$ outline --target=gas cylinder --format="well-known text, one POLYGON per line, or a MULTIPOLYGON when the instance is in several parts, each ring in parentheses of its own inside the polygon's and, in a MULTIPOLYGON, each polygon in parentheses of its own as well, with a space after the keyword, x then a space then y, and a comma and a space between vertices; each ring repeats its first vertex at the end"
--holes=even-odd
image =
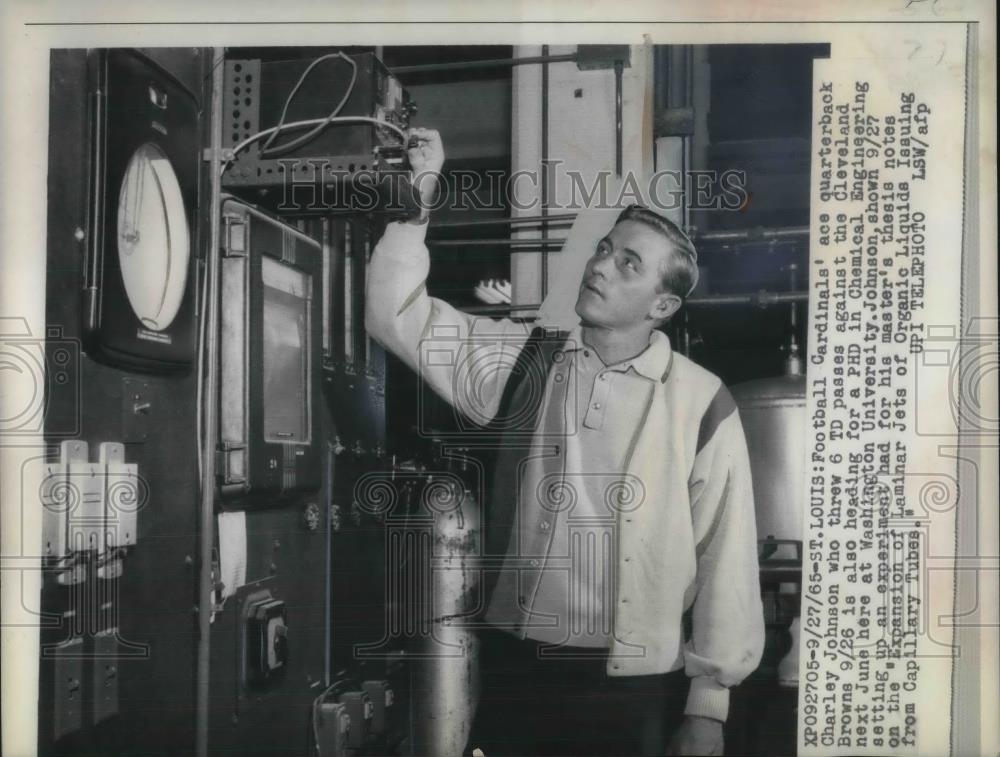
POLYGON ((465 477, 468 472, 463 461, 447 460, 443 466, 434 466, 441 472, 429 474, 422 489, 416 526, 422 521, 426 538, 420 540, 419 561, 412 566, 424 573, 424 595, 417 611, 421 613, 420 632, 412 651, 413 665, 414 754, 444 757, 461 755, 469 735, 478 697, 478 641, 468 621, 478 602, 479 571, 474 559, 479 553, 480 531, 479 505, 465 477))
MULTIPOLYGON (((748 447, 752 474, 758 540, 792 540, 800 542, 803 538, 805 444, 806 440, 806 382, 801 361, 793 338, 783 376, 751 381, 731 387, 731 392, 739 409, 748 447)), ((789 623, 790 649, 777 665, 779 685, 794 687, 798 684, 800 626, 798 612, 800 584, 779 584, 776 595, 765 596, 765 607, 775 607, 772 622, 789 623), (781 597, 791 598, 793 602, 780 602, 781 597)), ((784 544, 770 547, 762 554, 777 558, 800 559, 801 550, 784 544)))

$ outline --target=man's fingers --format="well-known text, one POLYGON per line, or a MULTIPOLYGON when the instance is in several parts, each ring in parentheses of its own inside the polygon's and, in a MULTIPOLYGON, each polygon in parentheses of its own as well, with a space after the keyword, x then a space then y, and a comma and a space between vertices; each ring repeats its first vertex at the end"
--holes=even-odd
POLYGON ((424 144, 436 142, 440 142, 440 133, 436 130, 416 127, 409 129, 408 133, 411 143, 416 142, 424 144))

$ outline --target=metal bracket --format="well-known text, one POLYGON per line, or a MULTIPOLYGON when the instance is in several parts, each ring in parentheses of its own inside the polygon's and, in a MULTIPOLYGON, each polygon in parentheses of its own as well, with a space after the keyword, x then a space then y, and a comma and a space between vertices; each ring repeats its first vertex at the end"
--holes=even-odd
POLYGON ((45 557, 60 563, 71 557, 69 538, 69 519, 73 510, 80 505, 73 482, 68 479, 70 465, 87 463, 89 451, 88 443, 78 440, 66 440, 61 443, 59 461, 45 463, 41 491, 43 534, 42 544, 45 557))
POLYGON ((690 136, 694 134, 694 128, 695 118, 694 109, 690 107, 679 107, 675 108, 664 108, 656 113, 654 119, 654 138, 674 136, 690 136))
POLYGON ((148 428, 152 407, 148 381, 129 378, 122 378, 122 416, 123 442, 128 443, 145 442, 148 435, 148 428))
POLYGON ((225 485, 237 484, 244 485, 247 480, 248 450, 246 443, 220 442, 217 457, 218 463, 222 473, 221 479, 225 485))
POLYGON ((217 149, 211 148, 204 148, 202 151, 202 160, 206 162, 231 162, 235 157, 235 151, 230 147, 217 149))
POLYGON ((223 248, 225 257, 230 258, 245 258, 248 256, 246 235, 247 231, 247 225, 242 218, 238 220, 227 217, 225 220, 226 233, 223 248))
POLYGON ((614 68, 615 64, 620 62, 623 67, 630 67, 630 47, 626 45, 578 45, 576 62, 579 70, 597 70, 614 68))

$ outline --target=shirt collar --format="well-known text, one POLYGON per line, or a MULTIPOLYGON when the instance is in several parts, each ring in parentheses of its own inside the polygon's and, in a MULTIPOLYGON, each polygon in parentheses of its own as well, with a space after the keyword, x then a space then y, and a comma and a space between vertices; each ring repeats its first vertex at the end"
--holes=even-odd
MULTIPOLYGON (((669 338, 662 332, 658 330, 653 330, 650 336, 649 346, 637 356, 606 367, 610 369, 625 371, 631 368, 641 375, 653 381, 665 382, 673 362, 673 353, 669 338)), ((568 334, 565 348, 566 352, 580 351, 586 348, 582 338, 582 326, 578 323, 568 334)))

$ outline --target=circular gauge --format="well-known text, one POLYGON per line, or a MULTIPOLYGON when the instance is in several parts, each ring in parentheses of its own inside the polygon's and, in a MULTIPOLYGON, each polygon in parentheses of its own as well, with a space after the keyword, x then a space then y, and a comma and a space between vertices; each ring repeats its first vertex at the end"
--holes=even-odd
POLYGON ((132 309, 145 327, 155 332, 168 328, 178 313, 184 294, 190 254, 190 238, 180 185, 168 159, 159 147, 151 143, 145 143, 134 152, 128 164, 120 187, 117 221, 118 259, 126 293, 132 309))

